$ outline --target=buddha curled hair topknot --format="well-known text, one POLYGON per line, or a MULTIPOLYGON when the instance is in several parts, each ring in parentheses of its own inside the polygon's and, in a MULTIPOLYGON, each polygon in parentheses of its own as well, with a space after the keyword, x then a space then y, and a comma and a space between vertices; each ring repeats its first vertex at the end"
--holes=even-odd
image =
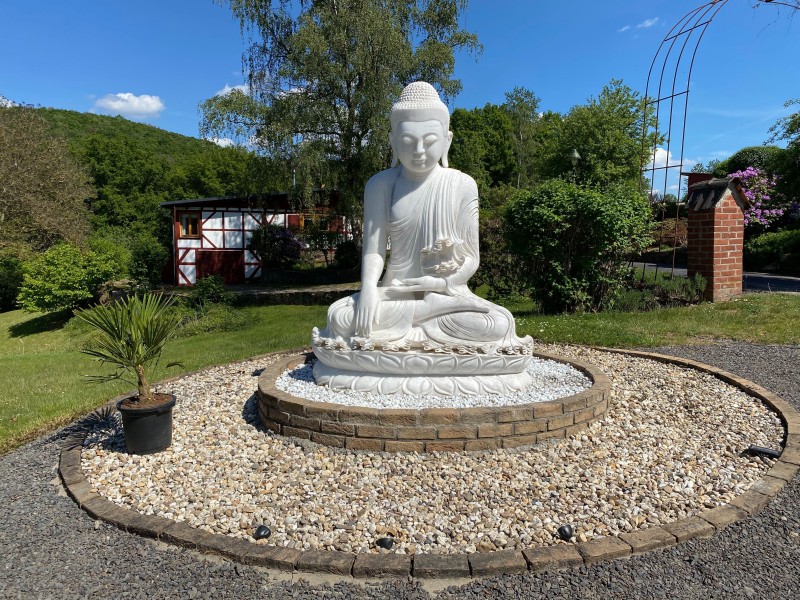
POLYGON ((436 89, 427 82, 418 81, 411 83, 405 87, 398 100, 392 107, 390 118, 393 131, 399 123, 410 118, 414 120, 437 120, 441 122, 446 133, 449 129, 449 111, 447 106, 442 102, 436 89))

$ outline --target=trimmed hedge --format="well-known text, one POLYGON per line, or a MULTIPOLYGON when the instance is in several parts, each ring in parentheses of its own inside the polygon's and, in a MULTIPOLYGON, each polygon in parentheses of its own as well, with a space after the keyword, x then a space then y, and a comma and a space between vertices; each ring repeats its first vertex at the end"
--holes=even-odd
POLYGON ((746 269, 754 270, 767 269, 793 274, 800 274, 800 229, 766 233, 747 241, 744 248, 744 265, 746 269))

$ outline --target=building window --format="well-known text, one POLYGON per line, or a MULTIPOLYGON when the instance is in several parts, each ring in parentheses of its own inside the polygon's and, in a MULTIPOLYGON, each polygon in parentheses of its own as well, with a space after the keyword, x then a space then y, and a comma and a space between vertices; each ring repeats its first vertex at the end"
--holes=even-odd
POLYGON ((180 238, 196 238, 200 237, 200 212, 183 212, 179 214, 180 232, 180 238))

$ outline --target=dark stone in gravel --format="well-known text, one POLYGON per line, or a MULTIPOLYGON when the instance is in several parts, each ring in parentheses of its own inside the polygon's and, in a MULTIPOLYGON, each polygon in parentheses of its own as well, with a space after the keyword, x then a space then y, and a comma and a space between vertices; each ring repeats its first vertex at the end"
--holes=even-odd
MULTIPOLYGON (((422 600, 432 598, 418 583, 391 579, 377 584, 345 581, 333 584, 311 583, 296 572, 290 581, 287 576, 144 538, 95 521, 62 492, 57 475, 60 447, 70 432, 67 428, 0 457, 0 505, 4 521, 0 533, 0 598, 138 598, 149 600, 196 597, 221 599, 234 598, 365 600, 380 597, 405 600, 422 600)), ((489 598, 737 598, 782 599, 796 597, 800 582, 800 480, 794 478, 759 513, 732 524, 709 539, 694 539, 665 550, 558 572, 527 573, 486 578, 440 591, 437 599, 482 600, 489 598)), ((655 349, 660 353, 686 357, 725 369, 760 384, 800 410, 800 350, 796 347, 730 343, 702 346, 655 349)))
POLYGON ((255 531, 253 538, 257 540, 270 538, 271 533, 270 528, 266 525, 260 525, 255 531))

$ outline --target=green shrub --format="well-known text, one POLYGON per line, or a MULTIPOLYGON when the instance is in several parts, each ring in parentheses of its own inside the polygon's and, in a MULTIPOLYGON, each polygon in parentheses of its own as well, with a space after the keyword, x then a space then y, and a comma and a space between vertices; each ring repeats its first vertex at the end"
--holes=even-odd
POLYGON ((669 273, 646 271, 643 279, 640 271, 629 270, 626 286, 617 292, 611 305, 614 310, 623 312, 646 311, 661 308, 694 305, 703 301, 703 296, 707 283, 703 275, 697 274, 692 278, 678 276, 672 277, 669 273))
POLYGON ((270 268, 289 268, 300 259, 304 248, 302 243, 290 230, 278 225, 268 224, 254 231, 248 246, 249 250, 256 253, 262 260, 264 267, 270 268))
POLYGON ((116 234, 116 231, 108 229, 100 232, 95 232, 90 238, 88 242, 89 249, 94 253, 102 257, 114 271, 116 277, 123 277, 128 275, 131 258, 131 253, 128 247, 128 242, 127 238, 116 234))
POLYGON ((157 287, 161 282, 162 271, 169 258, 169 252, 153 235, 143 234, 131 241, 131 251, 129 273, 132 283, 136 288, 144 290, 151 290, 157 287))
POLYGON ((86 304, 91 300, 99 297, 103 284, 119 276, 119 265, 105 256, 92 251, 81 252, 77 247, 63 243, 52 247, 44 253, 24 265, 24 274, 18 300, 23 309, 30 312, 54 312, 73 308, 86 304))
POLYGON ((12 310, 16 308, 17 302, 17 297, 23 281, 23 261, 16 256, 9 254, 0 255, 0 312, 12 310))
POLYGON ((775 168, 776 164, 784 150, 776 146, 749 146, 741 149, 720 163, 720 171, 725 170, 720 176, 724 176, 728 173, 736 171, 743 171, 749 167, 753 167, 771 174, 776 173, 775 168))
POLYGON ((233 294, 225 289, 222 276, 218 275, 212 275, 197 280, 189 293, 189 300, 193 306, 202 308, 210 304, 221 304, 230 303, 233 298, 233 294))
POLYGON ((354 240, 343 240, 337 244, 335 249, 334 266, 340 269, 354 269, 360 266, 361 260, 361 250, 354 240))
POLYGON ((608 307, 624 283, 626 258, 644 248, 649 241, 650 210, 647 198, 632 187, 620 185, 603 191, 579 187, 561 180, 551 180, 536 187, 530 193, 514 198, 510 203, 505 214, 509 248, 517 260, 514 266, 524 279, 532 297, 547 313, 580 310, 598 310, 608 307))
POLYGON ((766 233, 747 241, 744 248, 744 264, 747 269, 761 269, 768 267, 787 272, 800 272, 800 230, 785 230, 783 231, 766 233))
POLYGON ((480 262, 479 269, 470 281, 470 286, 476 288, 486 285, 486 296, 493 300, 502 299, 504 303, 512 299, 527 295, 527 281, 519 266, 519 259, 511 253, 508 247, 507 224, 502 217, 488 211, 482 211, 480 217, 480 262))

